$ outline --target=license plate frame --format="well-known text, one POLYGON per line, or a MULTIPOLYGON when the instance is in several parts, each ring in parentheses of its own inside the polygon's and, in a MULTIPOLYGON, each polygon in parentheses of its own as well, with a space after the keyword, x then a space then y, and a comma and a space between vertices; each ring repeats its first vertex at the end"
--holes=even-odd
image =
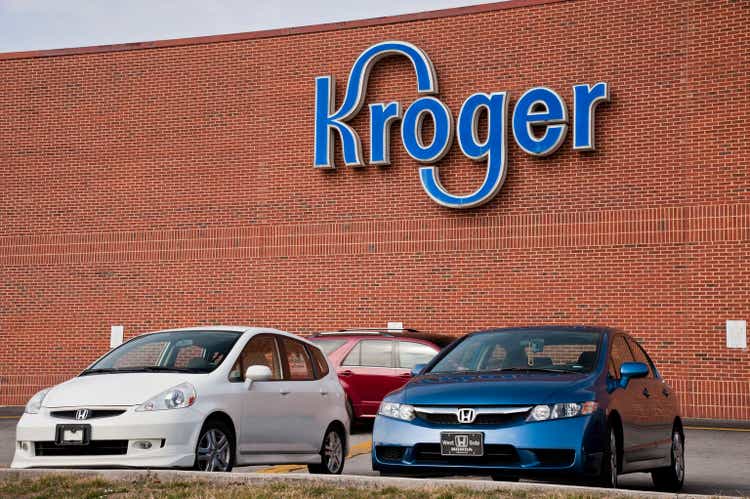
POLYGON ((91 424, 58 424, 56 427, 56 432, 55 441, 56 445, 78 445, 82 446, 89 445, 91 438, 91 424), (80 438, 77 437, 80 433, 80 438))
POLYGON ((484 456, 484 432, 441 432, 440 435, 441 456, 464 457, 480 457, 484 456))

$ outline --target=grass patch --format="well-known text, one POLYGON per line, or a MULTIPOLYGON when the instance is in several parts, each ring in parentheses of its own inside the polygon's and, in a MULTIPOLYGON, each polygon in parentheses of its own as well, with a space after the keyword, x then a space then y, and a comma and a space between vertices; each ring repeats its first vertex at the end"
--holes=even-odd
POLYGON ((270 499, 281 498, 378 499, 388 498, 405 499, 438 499, 501 498, 538 499, 552 497, 562 499, 607 497, 602 495, 576 495, 565 493, 553 493, 548 489, 536 491, 530 490, 473 490, 461 487, 432 487, 426 480, 424 488, 412 489, 403 489, 391 486, 385 487, 348 487, 319 482, 270 482, 251 484, 239 482, 213 483, 199 480, 171 481, 161 481, 147 474, 143 479, 134 481, 118 480, 108 480, 101 478, 59 474, 34 478, 14 478, 6 477, 0 481, 0 497, 9 497, 22 499, 97 498, 161 498, 238 499, 245 498, 270 499))

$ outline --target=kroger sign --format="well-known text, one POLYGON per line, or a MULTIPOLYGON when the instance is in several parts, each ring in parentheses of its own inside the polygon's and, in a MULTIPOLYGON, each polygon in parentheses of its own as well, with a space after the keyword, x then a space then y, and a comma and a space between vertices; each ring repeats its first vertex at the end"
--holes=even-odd
MULTIPOLYGON (((452 208, 468 208, 481 205, 492 199, 503 185, 507 170, 507 120, 509 101, 507 92, 477 93, 470 95, 461 106, 456 125, 449 107, 432 95, 438 94, 438 83, 434 67, 425 53, 414 45, 401 41, 387 41, 370 46, 356 60, 350 73, 343 102, 338 109, 335 104, 335 83, 332 76, 316 77, 314 166, 318 168, 335 168, 332 156, 334 131, 340 138, 345 165, 358 167, 365 165, 359 135, 346 123, 359 112, 364 103, 369 73, 375 63, 386 56, 401 55, 409 59, 414 68, 418 93, 424 95, 413 102, 404 112, 399 102, 369 104, 371 133, 369 164, 390 165, 390 128, 396 120, 401 120, 401 140, 408 154, 419 163, 430 165, 437 163, 449 151, 456 133, 462 154, 474 160, 487 162, 484 182, 472 193, 465 195, 451 194, 441 183, 437 166, 422 166, 419 171, 421 183, 428 196, 441 205, 452 208), (434 123, 433 138, 428 144, 422 141, 422 124, 428 116, 434 123), (485 138, 478 137, 478 121, 485 111, 488 126, 485 138)), ((565 101, 554 91, 545 87, 534 87, 523 93, 516 103, 512 116, 512 130, 516 143, 528 154, 541 157, 553 154, 561 145, 568 131, 569 121, 573 131, 573 149, 581 151, 594 150, 594 114, 598 104, 610 100, 607 82, 573 85, 573 117, 570 121, 565 101)))

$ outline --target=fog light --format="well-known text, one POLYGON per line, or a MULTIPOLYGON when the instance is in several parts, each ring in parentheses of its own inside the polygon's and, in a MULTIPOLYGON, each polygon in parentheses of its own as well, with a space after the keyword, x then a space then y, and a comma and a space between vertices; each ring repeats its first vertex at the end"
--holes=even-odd
POLYGON ((133 444, 134 447, 138 449, 145 450, 151 449, 152 445, 153 444, 149 441, 135 441, 133 444))
POLYGON ((25 452, 29 452, 31 448, 31 442, 25 441, 19 441, 18 444, 20 449, 25 452))

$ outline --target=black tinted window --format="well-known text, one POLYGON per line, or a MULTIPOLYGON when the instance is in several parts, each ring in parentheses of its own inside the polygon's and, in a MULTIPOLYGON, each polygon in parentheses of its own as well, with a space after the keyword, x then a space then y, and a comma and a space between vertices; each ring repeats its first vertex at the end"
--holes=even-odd
POLYGON ((623 362, 633 362, 634 358, 628 346, 624 337, 618 334, 613 340, 611 353, 610 376, 616 379, 620 379, 620 368, 623 362), (615 372, 611 372, 613 368, 615 372))
POLYGON ((304 344, 290 338, 282 337, 281 340, 284 346, 285 358, 287 366, 288 378, 293 381, 302 381, 314 379, 313 369, 310 357, 304 344))
POLYGON ((308 346, 308 350, 311 352, 316 368, 317 374, 317 378, 319 379, 326 376, 329 372, 328 363, 322 351, 317 348, 308 346))
POLYGON ((210 372, 220 365, 241 335, 239 332, 223 331, 176 331, 143 335, 125 343, 107 354, 82 374, 89 374, 99 372, 133 371, 180 370, 189 372, 204 373, 210 372))
POLYGON ((629 344, 636 362, 640 362, 648 366, 649 370, 648 378, 654 378, 653 369, 652 363, 638 343, 630 339, 629 344))
POLYGON ((548 330, 505 330, 474 334, 457 344, 440 359, 430 372, 481 372, 505 370, 548 370, 580 372, 591 372, 595 367, 601 337, 599 333, 586 331, 548 330))
POLYGON ((249 366, 260 365, 267 366, 272 372, 272 380, 282 380, 282 370, 276 342, 273 335, 266 334, 262 334, 253 337, 244 347, 237 361, 230 372, 229 377, 229 381, 243 381, 245 372, 249 366))

